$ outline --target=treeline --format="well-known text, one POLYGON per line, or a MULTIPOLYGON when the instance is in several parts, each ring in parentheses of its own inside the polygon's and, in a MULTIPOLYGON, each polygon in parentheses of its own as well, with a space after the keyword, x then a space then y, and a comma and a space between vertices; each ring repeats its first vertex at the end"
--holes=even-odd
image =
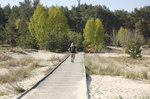
MULTIPOLYGON (((122 10, 117 10, 113 12, 108 9, 107 7, 99 5, 97 6, 95 6, 84 4, 79 8, 81 9, 82 23, 81 28, 82 26, 82 32, 83 32, 85 25, 88 19, 93 18, 97 18, 101 19, 102 22, 104 26, 105 32, 105 33, 107 37, 106 39, 107 39, 106 43, 109 44, 114 45, 118 44, 117 34, 121 27, 126 29, 126 30, 132 34, 138 34, 142 36, 141 39, 144 37, 144 43, 146 43, 150 42, 149 37, 150 39, 150 6, 146 6, 142 8, 139 9, 135 8, 134 11, 129 13, 129 12, 122 10)), ((72 31, 77 31, 77 27, 76 29, 77 23, 77 18, 76 16, 78 12, 78 7, 72 7, 71 11, 66 8, 63 8, 67 17, 68 21, 68 23, 72 31)))
POLYGON ((67 7, 55 7, 53 6, 49 8, 45 7, 41 5, 39 0, 33 0, 33 2, 30 0, 25 0, 24 2, 20 2, 20 6, 14 6, 11 8, 9 4, 3 8, 0 6, 0 44, 9 44, 13 46, 19 46, 25 48, 29 48, 44 49, 53 51, 58 52, 66 51, 69 46, 70 42, 75 42, 76 46, 82 51, 85 45, 90 41, 95 45, 94 47, 100 46, 99 48, 103 46, 112 45, 125 46, 128 42, 133 37, 139 38, 142 44, 146 44, 146 43, 150 42, 149 37, 150 39, 150 5, 143 8, 137 9, 130 13, 126 11, 121 10, 113 11, 115 12, 110 11, 107 7, 103 6, 95 6, 84 4, 81 5, 79 11, 79 7, 74 7, 74 5, 70 11, 67 7), (91 21, 93 20, 93 28, 87 25, 91 21), (88 39, 92 37, 92 35, 94 39, 88 39), (95 34, 90 35, 91 32, 95 34))

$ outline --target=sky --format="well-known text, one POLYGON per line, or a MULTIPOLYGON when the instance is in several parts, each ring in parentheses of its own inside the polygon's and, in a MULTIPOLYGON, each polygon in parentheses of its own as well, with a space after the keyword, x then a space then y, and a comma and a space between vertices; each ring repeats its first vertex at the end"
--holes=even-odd
MULTIPOLYGON (((98 5, 102 5, 102 6, 104 5, 112 11, 119 10, 124 10, 129 12, 134 11, 134 8, 139 8, 150 5, 150 0, 81 0, 81 4, 87 3, 86 4, 98 5)), ((71 8, 71 6, 77 6, 78 3, 77 0, 40 0, 41 1, 39 2, 45 6, 49 7, 53 5, 56 6, 54 5, 63 6, 67 6, 70 10, 71 8)), ((19 6, 19 2, 23 2, 25 0, 0 0, 0 4, 2 8, 3 7, 7 5, 9 3, 11 7, 15 5, 19 6)))

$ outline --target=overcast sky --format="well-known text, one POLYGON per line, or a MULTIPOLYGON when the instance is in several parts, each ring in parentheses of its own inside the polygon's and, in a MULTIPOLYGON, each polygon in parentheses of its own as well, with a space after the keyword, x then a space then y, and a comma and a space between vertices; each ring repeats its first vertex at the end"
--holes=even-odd
MULTIPOLYGON (((119 9, 117 10, 125 10, 130 12, 134 10, 134 8, 139 8, 150 5, 150 0, 81 0, 81 4, 87 3, 86 4, 98 5, 102 5, 102 6, 104 5, 112 11, 119 9)), ((40 3, 44 5, 45 6, 49 7, 53 5, 63 6, 67 6, 70 10, 71 6, 77 6, 78 2, 77 4, 77 0, 40 0, 40 3)), ((17 5, 18 7, 19 3, 19 2, 23 2, 25 0, 0 0, 1 7, 3 7, 7 5, 8 3, 12 6, 17 5)))

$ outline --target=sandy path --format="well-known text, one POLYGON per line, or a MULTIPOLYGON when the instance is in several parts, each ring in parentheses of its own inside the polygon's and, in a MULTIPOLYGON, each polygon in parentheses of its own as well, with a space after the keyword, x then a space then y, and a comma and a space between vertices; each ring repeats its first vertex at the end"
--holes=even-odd
POLYGON ((145 97, 149 95, 150 95, 150 84, 147 84, 141 81, 138 81, 127 79, 120 77, 104 76, 92 75, 88 77, 88 90, 90 90, 89 93, 90 99, 140 99, 144 96, 145 97))

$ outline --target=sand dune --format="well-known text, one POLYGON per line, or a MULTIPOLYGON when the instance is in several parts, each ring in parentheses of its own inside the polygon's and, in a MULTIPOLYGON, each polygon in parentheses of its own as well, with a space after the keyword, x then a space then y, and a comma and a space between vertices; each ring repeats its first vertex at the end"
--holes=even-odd
MULTIPOLYGON (((148 97, 146 96, 150 95, 150 84, 144 82, 139 80, 134 80, 126 79, 122 77, 103 76, 93 75, 92 75, 88 77, 88 82, 87 80, 88 85, 89 95, 90 99, 142 99, 140 98, 144 99, 141 97, 148 97)), ((148 98, 143 98, 146 99, 148 98)))

